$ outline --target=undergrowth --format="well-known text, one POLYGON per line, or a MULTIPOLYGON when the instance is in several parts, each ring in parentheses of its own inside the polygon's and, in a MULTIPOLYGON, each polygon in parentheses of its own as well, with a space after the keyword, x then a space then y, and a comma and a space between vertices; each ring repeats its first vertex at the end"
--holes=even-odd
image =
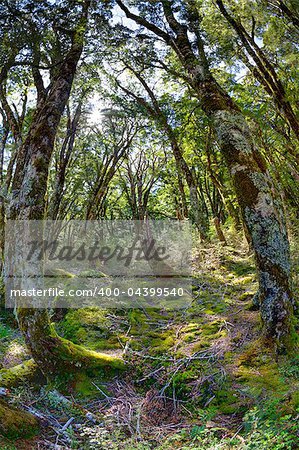
MULTIPOLYGON (((183 449, 212 450, 223 449, 290 450, 298 448, 299 432, 299 356, 281 357, 277 360, 261 339, 261 325, 258 312, 251 309, 252 299, 257 287, 253 257, 245 244, 231 242, 231 246, 212 244, 199 246, 194 256, 193 306, 171 311, 153 309, 105 310, 97 308, 69 310, 54 325, 61 336, 94 350, 123 356, 127 363, 127 370, 123 377, 104 382, 100 379, 83 378, 66 386, 59 385, 29 386, 13 388, 10 400, 13 404, 31 405, 50 420, 51 426, 46 426, 43 436, 33 442, 2 442, 0 448, 10 450, 26 448, 49 448, 47 442, 56 442, 67 449, 105 449, 146 450, 155 448, 159 450, 183 449), (71 418, 70 424, 63 428, 71 418)), ((24 346, 22 340, 10 326, 0 322, 0 348, 3 360, 9 363, 12 353, 24 346), (16 344, 12 348, 12 338, 16 344)), ((297 252, 294 251, 294 265, 298 264, 297 252)))

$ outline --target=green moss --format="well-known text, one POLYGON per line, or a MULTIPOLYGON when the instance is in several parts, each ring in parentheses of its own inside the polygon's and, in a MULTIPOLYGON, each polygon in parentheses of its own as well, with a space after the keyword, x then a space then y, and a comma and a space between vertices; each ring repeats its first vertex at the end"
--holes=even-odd
POLYGON ((143 324, 145 321, 146 317, 143 311, 139 309, 133 309, 128 311, 128 319, 131 325, 143 324))
POLYGON ((208 315, 213 315, 211 316, 215 315, 215 310, 207 309, 206 310, 205 308, 204 313, 208 315))
POLYGON ((72 385, 72 387, 76 393, 77 394, 78 394, 83 398, 91 398, 96 397, 97 399, 100 398, 104 398, 107 393, 106 390, 105 386, 103 386, 99 383, 98 382, 94 382, 92 378, 88 377, 86 374, 78 374, 74 379, 72 385))
POLYGON ((36 418, 26 412, 17 409, 11 406, 0 400, 0 433, 4 436, 10 439, 16 439, 20 437, 24 438, 28 438, 33 436, 39 432, 39 426, 36 418))
POLYGON ((203 339, 201 339, 193 345, 193 351, 196 352, 197 352, 205 348, 208 348, 211 344, 211 340, 203 339))
POLYGON ((197 338, 197 336, 201 333, 199 332, 194 332, 192 333, 186 333, 183 337, 183 341, 188 343, 189 342, 194 342, 197 338))
POLYGON ((232 414, 237 412, 239 408, 238 397, 235 390, 232 389, 229 384, 225 384, 221 389, 215 391, 215 400, 213 400, 213 405, 216 405, 219 413, 224 414, 232 414))
POLYGON ((121 342, 124 343, 129 339, 126 337, 118 336, 114 335, 112 336, 111 336, 107 339, 101 339, 94 342, 90 345, 90 348, 96 351, 105 350, 114 350, 121 349, 122 347, 121 342))
POLYGON ((13 331, 6 325, 0 322, 0 340, 8 338, 13 334, 13 331))
POLYGON ((238 296, 238 299, 241 301, 248 301, 252 300, 255 294, 255 292, 247 291, 249 292, 245 292, 238 296))
POLYGON ((188 343, 196 341, 201 334, 201 326, 200 324, 191 322, 180 329, 180 334, 182 341, 188 343))
POLYGON ((62 338, 57 338, 53 351, 65 367, 67 369, 78 372, 95 373, 99 370, 106 372, 116 371, 125 369, 125 364, 123 360, 115 356, 113 356, 103 353, 99 353, 82 347, 62 338))
POLYGON ((200 330, 200 325, 198 323, 194 323, 192 322, 188 324, 181 328, 181 333, 189 333, 198 332, 199 328, 200 330))
POLYGON ((0 386, 7 387, 11 387, 25 382, 33 379, 37 377, 42 377, 35 362, 31 359, 21 364, 8 369, 2 369, 0 372, 0 386))
POLYGON ((88 269, 90 270, 87 270, 80 272, 79 277, 86 278, 101 278, 106 277, 108 276, 104 273, 98 270, 92 269, 88 269))
POLYGON ((251 344, 247 350, 241 355, 237 361, 239 366, 235 373, 238 380, 249 385, 257 395, 265 389, 265 391, 282 393, 288 391, 288 385, 281 375, 278 369, 279 369, 278 365, 271 353, 268 354, 259 347, 261 340, 258 340, 255 346, 251 344))
POLYGON ((76 277, 75 274, 69 272, 64 270, 65 269, 53 268, 51 269, 46 269, 45 274, 46 277, 61 278, 71 278, 71 279, 76 277))
POLYGON ((64 319, 59 324, 55 325, 58 332, 63 337, 70 340, 76 344, 82 344, 92 350, 98 351, 108 349, 117 349, 121 347, 116 335, 111 335, 110 329, 111 323, 107 316, 106 310, 94 307, 95 308, 85 308, 68 312, 64 319))
MULTIPOLYGON (((255 268, 254 267, 250 262, 242 260, 238 261, 234 260, 235 261, 231 260, 230 261, 226 261, 226 267, 229 271, 233 272, 236 276, 241 277, 245 277, 243 276, 249 275, 255 272, 255 268)), ((250 276, 249 280, 252 281, 252 279, 250 276)), ((248 280, 245 279, 247 282, 248 280)))
POLYGON ((192 382, 197 379, 198 379, 198 369, 195 364, 194 367, 191 368, 187 370, 180 372, 179 372, 174 376, 173 380, 173 384, 169 389, 169 395, 172 395, 172 390, 174 386, 176 394, 180 399, 188 398, 188 396, 191 392, 193 387, 192 382))
POLYGON ((216 335, 219 331, 220 328, 223 323, 223 321, 219 319, 220 320, 216 320, 207 323, 202 326, 202 336, 207 336, 216 335))
POLYGON ((150 353, 152 354, 156 354, 167 353, 173 346, 175 342, 175 338, 172 331, 168 331, 161 334, 159 338, 156 338, 150 341, 150 353))

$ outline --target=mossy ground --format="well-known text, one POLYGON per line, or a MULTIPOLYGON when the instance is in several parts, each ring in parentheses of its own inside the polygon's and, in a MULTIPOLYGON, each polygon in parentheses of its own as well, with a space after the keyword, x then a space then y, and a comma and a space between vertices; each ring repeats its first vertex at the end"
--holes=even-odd
MULTIPOLYGON (((262 338, 259 313, 250 308, 257 286, 253 259, 245 243, 231 242, 231 246, 224 247, 216 244, 199 246, 194 257, 195 276, 193 285, 194 301, 192 306, 173 311, 149 309, 103 310, 96 308, 69 311, 55 326, 61 336, 94 351, 102 351, 112 356, 124 355, 128 368, 124 375, 105 381, 101 376, 91 378, 84 376, 68 381, 68 385, 45 385, 41 387, 32 383, 12 389, 11 403, 30 403, 34 397, 35 408, 63 425, 72 417, 72 423, 57 439, 65 448, 92 449, 198 449, 202 450, 229 449, 295 449, 298 441, 299 387, 299 356, 280 356, 278 360, 262 338)), ((13 341, 23 345, 18 333, 10 327, 3 325, 0 347, 4 359, 13 341)), ((57 437, 46 427, 44 434, 52 443, 57 437)), ((35 440, 32 448, 45 448, 41 437, 38 446, 35 440)), ((22 449, 22 441, 16 441, 15 447, 22 449)), ((299 260, 294 253, 297 266, 299 260)))

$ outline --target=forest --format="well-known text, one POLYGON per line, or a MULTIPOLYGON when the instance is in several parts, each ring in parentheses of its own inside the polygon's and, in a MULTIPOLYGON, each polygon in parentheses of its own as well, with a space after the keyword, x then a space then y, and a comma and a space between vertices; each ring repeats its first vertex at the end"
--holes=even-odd
POLYGON ((243 450, 294 450, 299 448, 299 326, 298 321, 299 247, 299 0, 0 0, 0 450, 60 449, 147 450, 243 450), (176 246, 176 256, 185 252, 190 238, 189 276, 178 274, 173 293, 187 276, 189 302, 185 297, 175 306, 157 298, 167 294, 175 276, 161 256, 155 266, 150 262, 158 288, 143 280, 142 288, 130 288, 129 303, 121 296, 112 304, 109 299, 89 303, 75 288, 71 302, 60 298, 56 287, 82 287, 82 280, 100 285, 111 281, 108 262, 100 266, 83 261, 84 248, 76 271, 66 257, 46 273, 43 264, 24 257, 29 237, 37 239, 48 222, 65 234, 69 242, 76 240, 67 224, 83 224, 76 233, 80 243, 90 228, 111 246, 116 242, 118 233, 131 237, 145 227, 151 237, 150 227, 163 227, 164 251, 176 246), (10 286, 37 286, 49 277, 56 301, 48 305, 45 293, 34 303, 28 294, 13 298, 10 286))

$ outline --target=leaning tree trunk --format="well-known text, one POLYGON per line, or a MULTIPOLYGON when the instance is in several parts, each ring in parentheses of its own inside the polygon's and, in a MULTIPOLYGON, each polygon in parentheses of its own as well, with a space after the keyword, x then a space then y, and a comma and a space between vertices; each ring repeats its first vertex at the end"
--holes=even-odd
POLYGON ((236 111, 229 110, 218 112, 214 115, 215 126, 218 131, 218 137, 234 183, 242 213, 244 222, 249 234, 255 254, 257 264, 259 284, 259 291, 256 298, 261 310, 261 314, 265 329, 267 335, 275 338, 278 342, 287 344, 291 329, 291 317, 293 309, 293 300, 290 282, 290 254, 286 223, 281 197, 275 188, 268 172, 265 162, 256 148, 243 115, 236 111), (233 150, 233 160, 231 154, 233 150))
POLYGON ((4 121, 3 130, 3 134, 1 138, 0 149, 0 184, 2 192, 0 195, 0 272, 2 272, 3 263, 4 249, 5 235, 4 237, 5 225, 5 197, 3 192, 4 190, 4 172, 3 174, 4 166, 4 158, 5 148, 7 141, 9 133, 9 127, 3 116, 3 123, 4 121))
MULTIPOLYGON (((55 137, 60 120, 69 97, 78 62, 83 48, 84 31, 87 21, 87 9, 74 35, 70 49, 57 70, 55 77, 51 82, 50 89, 38 103, 31 126, 26 138, 17 155, 16 168, 13 181, 9 214, 9 218, 15 220, 43 220, 45 215, 45 198, 47 185, 49 165, 53 150, 55 137)), ((45 376, 49 377, 87 369, 93 369, 109 367, 117 369, 123 367, 123 363, 116 358, 89 351, 59 337, 51 325, 47 311, 33 308, 18 308, 17 312, 19 325, 24 337, 34 359, 45 376)))
POLYGON ((116 0, 120 7, 130 19, 147 28, 165 41, 175 52, 186 72, 190 85, 196 94, 203 110, 209 118, 216 133, 220 147, 225 159, 234 184, 245 226, 247 227, 255 254, 259 283, 259 296, 265 335, 273 341, 279 351, 283 351, 292 346, 291 338, 292 326, 293 299, 291 290, 290 261, 289 245, 285 220, 280 197, 276 192, 264 161, 255 145, 245 118, 237 106, 227 93, 216 82, 211 73, 205 51, 204 44, 200 31, 200 19, 197 7, 191 8, 189 2, 184 2, 189 21, 188 22, 189 30, 196 36, 198 53, 195 53, 189 39, 188 28, 185 24, 180 23, 174 13, 172 1, 166 0, 161 1, 165 18, 172 31, 172 36, 152 23, 130 11, 121 0, 116 0))
POLYGON ((250 130, 243 115, 227 94, 223 93, 214 80, 210 80, 203 88, 202 83, 198 84, 197 91, 202 101, 204 110, 209 116, 216 131, 218 140, 234 184, 244 223, 248 231, 255 254, 258 275, 259 287, 258 295, 263 323, 266 336, 274 339, 277 346, 281 350, 290 345, 291 321, 293 306, 293 300, 290 283, 290 252, 285 218, 280 196, 274 186, 264 160, 259 153, 252 138, 250 130))
POLYGON ((278 351, 284 351, 292 345, 291 341, 293 301, 291 289, 290 260, 289 244, 285 219, 280 196, 276 191, 264 161, 255 144, 248 125, 244 116, 229 95, 220 87, 211 74, 206 56, 202 39, 198 31, 198 18, 190 17, 192 24, 192 31, 196 32, 200 57, 194 55, 188 36, 186 28, 177 21, 171 8, 171 3, 166 0, 163 3, 166 20, 177 36, 173 46, 190 77, 190 82, 200 101, 203 111, 207 114, 216 133, 220 147, 225 159, 234 184, 244 223, 249 233, 255 254, 259 284, 259 296, 261 312, 265 335, 273 341, 278 351))
MULTIPOLYGON (((259 285, 258 295, 259 299, 262 319, 266 336, 273 339, 279 351, 284 351, 286 347, 291 346, 290 336, 292 327, 291 320, 293 308, 293 300, 290 283, 290 252, 285 218, 280 196, 276 191, 264 160, 257 149, 245 118, 231 98, 221 88, 212 77, 207 68, 200 67, 198 61, 190 66, 190 58, 188 59, 187 69, 192 77, 192 84, 201 102, 202 107, 210 119, 232 178, 245 226, 248 231, 255 254, 259 285), (200 77, 205 73, 204 80, 200 77)), ((185 46, 181 51, 187 51, 185 46)))

